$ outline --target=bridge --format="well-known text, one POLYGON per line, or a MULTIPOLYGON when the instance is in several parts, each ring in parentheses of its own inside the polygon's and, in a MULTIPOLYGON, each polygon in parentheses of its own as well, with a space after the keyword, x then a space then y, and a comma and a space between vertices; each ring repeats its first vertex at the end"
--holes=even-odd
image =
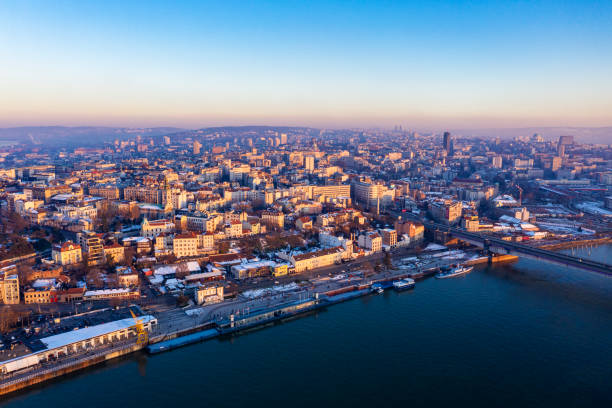
POLYGON ((558 265, 567 266, 599 273, 605 275, 612 276, 612 265, 547 250, 542 249, 519 243, 505 240, 485 234, 470 232, 438 223, 425 223, 426 228, 430 229, 443 231, 463 241, 482 248, 486 250, 490 253, 502 254, 506 254, 550 262, 558 265))

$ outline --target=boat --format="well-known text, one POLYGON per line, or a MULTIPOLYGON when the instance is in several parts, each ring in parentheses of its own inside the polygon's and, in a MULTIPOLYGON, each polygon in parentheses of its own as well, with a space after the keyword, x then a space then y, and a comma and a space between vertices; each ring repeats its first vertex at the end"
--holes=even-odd
POLYGON ((393 282, 393 286, 395 290, 400 291, 410 289, 415 287, 415 282, 413 279, 409 278, 406 278, 393 282))
POLYGON ((384 292, 384 287, 379 283, 374 283, 376 284, 372 284, 371 287, 372 292, 376 292, 376 293, 380 294, 384 292))
POLYGON ((465 275, 473 270, 473 266, 456 266, 458 267, 451 268, 447 270, 443 270, 435 276, 436 278, 441 279, 456 277, 465 275))

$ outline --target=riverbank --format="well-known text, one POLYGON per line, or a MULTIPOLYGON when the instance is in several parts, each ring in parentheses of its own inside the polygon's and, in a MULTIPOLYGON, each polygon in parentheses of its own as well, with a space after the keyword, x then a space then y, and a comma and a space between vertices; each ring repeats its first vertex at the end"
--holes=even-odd
POLYGON ((55 378, 59 377, 97 365, 116 358, 136 352, 144 348, 144 345, 130 344, 112 350, 93 354, 41 371, 29 375, 27 374, 16 379, 2 383, 0 383, 0 396, 18 391, 55 378))

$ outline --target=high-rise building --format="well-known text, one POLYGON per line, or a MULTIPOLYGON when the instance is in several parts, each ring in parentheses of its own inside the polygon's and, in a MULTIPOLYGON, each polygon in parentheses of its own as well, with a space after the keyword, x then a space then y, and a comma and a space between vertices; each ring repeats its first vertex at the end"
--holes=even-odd
POLYGON ((564 157, 565 155, 565 144, 559 143, 557 146, 557 153, 559 157, 564 157))
POLYGON ((164 143, 165 145, 169 145, 170 143, 170 137, 168 136, 164 136, 164 143))
POLYGON ((574 140, 573 136, 569 135, 565 135, 559 137, 557 148, 557 155, 561 157, 565 156, 566 145, 572 145, 574 144, 574 140))
POLYGON ((551 169, 552 171, 556 171, 560 169, 562 166, 562 161, 563 163, 562 157, 556 156, 552 159, 551 169))
POLYGON ((287 144, 287 134, 285 133, 281 133, 280 137, 281 143, 282 145, 287 144))
POLYGON ((315 160, 314 156, 306 156, 305 159, 305 169, 309 172, 313 172, 314 170, 315 160))
POLYGON ((448 153, 446 154, 449 155, 451 154, 452 146, 452 140, 450 132, 444 132, 443 137, 443 146, 444 150, 448 153))

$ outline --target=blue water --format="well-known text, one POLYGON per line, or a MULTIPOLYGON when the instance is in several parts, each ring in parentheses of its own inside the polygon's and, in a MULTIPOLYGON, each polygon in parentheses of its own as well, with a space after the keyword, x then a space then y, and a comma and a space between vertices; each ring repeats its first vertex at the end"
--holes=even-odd
MULTIPOLYGON (((6 399, 5 406, 19 408, 48 406, 81 407, 137 406, 142 407, 270 407, 275 406, 310 407, 314 405, 349 407, 375 406, 446 407, 450 406, 489 407, 612 407, 612 278, 528 260, 521 260, 513 265, 480 268, 463 278, 443 280, 429 279, 418 283, 414 291, 398 293, 391 292, 347 302, 310 316, 223 340, 214 340, 152 356, 140 354, 49 383, 6 399)), ((603 246, 582 255, 603 260, 612 257, 612 246, 603 246)))

